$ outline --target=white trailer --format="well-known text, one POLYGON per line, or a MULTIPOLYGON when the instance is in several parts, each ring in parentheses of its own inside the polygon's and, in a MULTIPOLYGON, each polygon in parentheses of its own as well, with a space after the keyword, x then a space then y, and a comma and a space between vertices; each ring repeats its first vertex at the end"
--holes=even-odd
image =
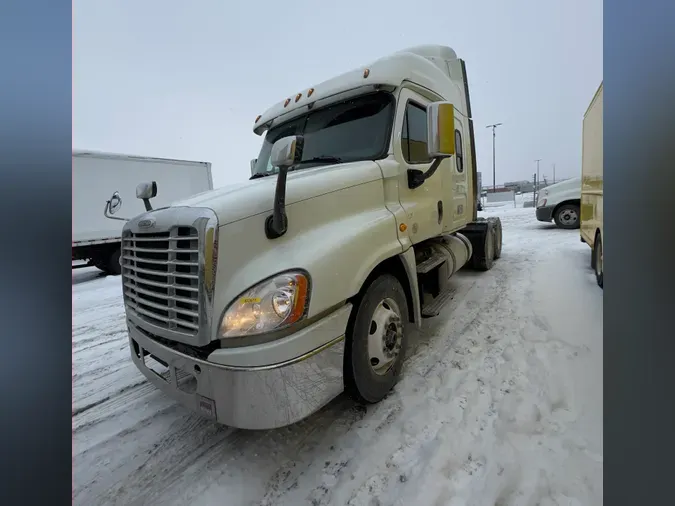
POLYGON ((73 268, 89 266, 95 266, 108 274, 120 274, 119 260, 122 228, 126 222, 104 217, 104 204, 113 192, 118 192, 120 200, 117 207, 119 215, 131 218, 146 211, 142 202, 136 198, 136 188, 138 181, 150 180, 158 182, 159 191, 156 197, 156 206, 161 207, 169 206, 172 202, 213 189, 211 164, 207 162, 186 161, 83 151, 72 151, 73 184, 72 243, 73 268))

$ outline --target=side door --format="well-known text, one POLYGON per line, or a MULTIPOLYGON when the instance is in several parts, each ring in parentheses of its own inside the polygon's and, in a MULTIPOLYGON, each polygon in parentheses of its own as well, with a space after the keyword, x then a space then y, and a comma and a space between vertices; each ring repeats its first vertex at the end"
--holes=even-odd
POLYGON ((426 106, 430 101, 412 90, 403 87, 399 93, 394 132, 393 152, 400 168, 399 177, 399 201, 405 211, 408 227, 406 231, 413 244, 441 234, 446 204, 443 199, 443 172, 447 172, 449 163, 446 159, 434 174, 420 188, 412 189, 408 188, 407 169, 416 169, 425 172, 429 169, 432 160, 428 158, 427 139, 427 121, 426 106))

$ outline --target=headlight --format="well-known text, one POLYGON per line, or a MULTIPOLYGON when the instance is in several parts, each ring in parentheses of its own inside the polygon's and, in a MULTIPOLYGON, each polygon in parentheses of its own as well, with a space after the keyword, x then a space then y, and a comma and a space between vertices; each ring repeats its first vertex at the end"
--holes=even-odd
POLYGON ((299 321, 305 317, 309 298, 309 278, 302 272, 288 272, 259 283, 242 294, 227 308, 223 315, 220 326, 220 338, 229 338, 256 335, 283 328, 299 321))

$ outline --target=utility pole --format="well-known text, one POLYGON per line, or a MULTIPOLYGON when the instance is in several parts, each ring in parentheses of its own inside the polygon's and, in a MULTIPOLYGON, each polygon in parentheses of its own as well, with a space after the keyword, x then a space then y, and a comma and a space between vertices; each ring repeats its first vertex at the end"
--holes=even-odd
POLYGON ((539 161, 540 163, 541 159, 536 159, 535 161, 537 164, 536 180, 535 189, 535 193, 538 198, 540 183, 540 177, 539 179, 540 170, 539 161))
POLYGON ((537 200, 536 195, 536 181, 537 175, 535 174, 537 173, 533 174, 533 190, 534 188, 533 195, 533 207, 536 207, 537 200))
POLYGON ((497 127, 503 124, 501 123, 498 123, 486 126, 486 128, 492 128, 493 138, 493 193, 497 192, 496 191, 496 174, 495 155, 495 151, 496 127, 497 127))
POLYGON ((555 174, 555 162, 553 165, 553 183, 554 185, 556 181, 555 174))

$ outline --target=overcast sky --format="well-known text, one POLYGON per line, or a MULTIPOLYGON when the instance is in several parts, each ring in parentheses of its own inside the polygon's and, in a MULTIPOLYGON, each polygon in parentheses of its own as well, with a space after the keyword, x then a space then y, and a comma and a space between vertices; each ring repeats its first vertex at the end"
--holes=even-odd
POLYGON ((503 121, 497 132, 497 183, 531 178, 540 157, 542 175, 552 177, 552 164, 556 163, 556 178, 580 175, 582 117, 602 78, 602 0, 485 0, 459 1, 414 0, 315 2, 261 0, 248 3, 219 0, 73 0, 73 148, 212 162, 215 187, 245 180, 249 175, 249 160, 257 156, 261 140, 251 129, 255 117, 274 103, 333 76, 404 48, 429 43, 450 46, 466 61, 476 128, 478 168, 486 185, 492 183, 492 134, 484 125, 503 121))

